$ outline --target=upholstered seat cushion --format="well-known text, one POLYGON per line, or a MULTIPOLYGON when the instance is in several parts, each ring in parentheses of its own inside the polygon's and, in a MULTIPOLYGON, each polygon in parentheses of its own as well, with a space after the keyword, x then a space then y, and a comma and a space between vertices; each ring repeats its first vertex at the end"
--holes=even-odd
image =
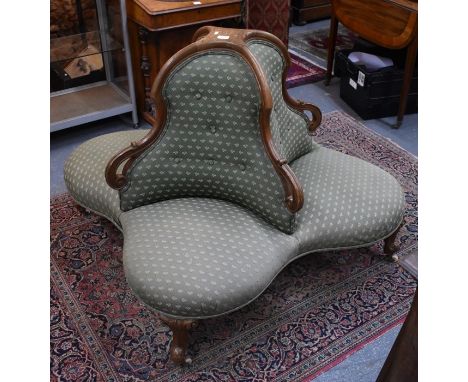
POLYGON ((398 181, 392 176, 375 165, 354 157, 318 145, 310 153, 293 162, 291 166, 303 187, 304 193, 304 206, 299 212, 297 218, 297 229, 294 235, 300 243, 300 252, 308 252, 319 250, 346 248, 365 245, 384 238, 393 232, 399 225, 403 217, 405 204, 404 195, 398 181))
POLYGON ((124 131, 101 135, 82 144, 70 155, 64 165, 64 177, 67 188, 69 192, 78 203, 108 218, 115 224, 120 226, 119 217, 121 213, 120 207, 119 192, 109 187, 105 179, 105 169, 107 164, 114 155, 122 149, 128 146, 130 142, 138 140, 147 134, 147 129, 136 130, 124 131))
POLYGON ((79 203, 107 217, 124 231, 124 265, 127 279, 137 296, 149 306, 170 316, 179 317, 203 318, 223 314, 247 304, 262 292, 287 263, 308 252, 368 245, 389 235, 398 227, 404 212, 404 198, 400 185, 390 174, 367 162, 314 144, 312 151, 290 164, 303 187, 305 199, 304 204, 297 217, 297 231, 291 235, 285 234, 249 210, 228 201, 206 198, 186 198, 172 199, 142 206, 126 212, 120 211, 118 193, 110 188, 105 181, 104 170, 108 161, 118 150, 143 137, 147 131, 126 131, 101 136, 83 144, 72 154, 65 166, 65 179, 71 194, 79 203))
POLYGON ((288 261, 297 254, 298 243, 295 238, 282 232, 246 209, 230 202, 205 198, 180 198, 160 202, 136 208, 121 215, 124 238, 124 267, 127 280, 137 296, 151 307, 168 315, 174 316, 198 318, 223 314, 246 304, 259 295, 269 284, 288 261))

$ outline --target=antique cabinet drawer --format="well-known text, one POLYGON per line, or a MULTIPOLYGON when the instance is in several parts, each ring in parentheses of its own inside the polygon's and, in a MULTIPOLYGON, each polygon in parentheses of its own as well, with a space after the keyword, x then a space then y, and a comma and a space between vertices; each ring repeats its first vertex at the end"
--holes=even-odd
POLYGON ((294 7, 303 8, 318 6, 319 5, 330 4, 330 0, 293 0, 292 4, 294 7))
POLYGON ((328 0, 293 0, 292 4, 293 6, 293 22, 299 25, 302 25, 309 21, 325 18, 331 16, 331 2, 328 0))
POLYGON ((162 66, 178 51, 191 43, 192 38, 197 29, 204 25, 217 25, 230 22, 234 23, 241 15, 241 0, 217 0, 183 1, 133 0, 127 0, 127 12, 129 20, 128 26, 135 83, 138 110, 146 121, 152 125, 156 113, 155 106, 150 96, 151 87, 162 66))

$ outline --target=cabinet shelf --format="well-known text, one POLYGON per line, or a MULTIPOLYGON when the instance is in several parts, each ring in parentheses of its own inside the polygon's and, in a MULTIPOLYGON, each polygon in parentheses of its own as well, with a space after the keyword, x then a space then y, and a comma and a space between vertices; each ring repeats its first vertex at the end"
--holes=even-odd
POLYGON ((78 33, 52 38, 50 42, 50 83, 51 87, 50 112, 50 128, 51 132, 94 121, 123 113, 132 112, 132 120, 135 127, 138 123, 138 117, 136 108, 135 95, 127 30, 127 20, 125 0, 96 0, 95 7, 98 24, 82 22, 82 25, 93 25, 90 32, 79 29, 84 33, 78 33))
POLYGON ((73 89, 73 91, 62 94, 53 95, 51 99, 50 130, 52 132, 78 125, 133 111, 133 106, 129 97, 116 86, 112 83, 102 82, 88 86, 73 89))

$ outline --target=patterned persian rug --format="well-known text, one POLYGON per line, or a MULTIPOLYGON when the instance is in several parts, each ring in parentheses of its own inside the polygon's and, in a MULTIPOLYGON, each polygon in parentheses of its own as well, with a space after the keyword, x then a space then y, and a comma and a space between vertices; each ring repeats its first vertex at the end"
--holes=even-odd
MULTIPOLYGON (((190 351, 193 355, 193 364, 189 367, 176 367, 167 359, 171 333, 155 314, 140 304, 126 283, 122 266, 122 235, 110 222, 77 206, 68 194, 51 199, 51 380, 56 381, 282 381, 310 380, 403 321, 409 309, 417 281, 400 266, 381 259, 381 242, 370 248, 331 252, 306 256, 289 265, 257 300, 240 310, 226 316, 203 321, 192 333, 190 351)), ((391 173, 400 181, 406 194, 407 208, 406 225, 398 239, 401 246, 400 255, 404 256, 417 249, 417 160, 408 153, 341 112, 333 112, 326 115, 315 139, 324 145, 374 163, 391 173)))
POLYGON ((286 87, 290 88, 306 84, 311 83, 317 82, 325 78, 326 71, 320 67, 290 52, 291 62, 286 82, 286 87))
MULTIPOLYGON (((299 56, 305 59, 309 62, 323 68, 326 68, 329 33, 329 28, 324 28, 313 31, 295 33, 290 35, 289 40, 289 49, 292 54, 299 56)), ((339 50, 352 48, 357 36, 340 24, 336 41, 336 49, 339 50)))

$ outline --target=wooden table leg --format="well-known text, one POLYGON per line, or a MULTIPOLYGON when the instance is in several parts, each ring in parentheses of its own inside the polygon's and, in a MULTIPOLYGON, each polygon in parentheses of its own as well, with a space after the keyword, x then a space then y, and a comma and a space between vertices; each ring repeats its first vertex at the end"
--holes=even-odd
POLYGON ((404 74, 403 84, 400 97, 399 107, 396 125, 393 127, 398 129, 401 126, 406 109, 408 96, 413 76, 417 54, 417 34, 408 46, 407 51, 404 74))
POLYGON ((330 30, 328 44, 327 70, 326 74, 325 85, 329 85, 331 80, 333 65, 337 34, 338 24, 338 20, 335 16, 333 12, 332 13, 330 23, 330 30))

